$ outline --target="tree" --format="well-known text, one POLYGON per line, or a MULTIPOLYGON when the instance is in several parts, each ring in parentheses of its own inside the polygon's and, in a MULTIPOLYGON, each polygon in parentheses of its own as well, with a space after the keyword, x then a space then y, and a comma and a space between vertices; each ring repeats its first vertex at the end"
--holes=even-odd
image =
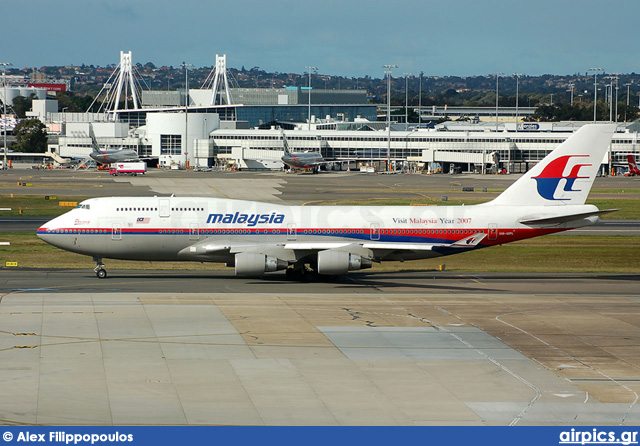
POLYGON ((16 126, 13 132, 17 142, 13 149, 18 152, 25 152, 44 153, 47 149, 47 137, 45 125, 38 119, 27 119, 19 122, 16 126))
POLYGON ((80 96, 72 92, 66 91, 56 93, 55 99, 58 100, 58 106, 59 110, 64 110, 67 112, 85 112, 90 106, 94 99, 91 96, 87 95, 80 96))
POLYGON ((51 66, 47 66, 49 67, 43 67, 43 70, 46 75, 51 76, 58 75, 59 73, 59 67, 51 66))
POLYGON ((621 121, 625 120, 629 122, 634 120, 638 118, 639 110, 637 106, 633 105, 628 106, 623 103, 619 103, 618 108, 618 120, 621 121))
POLYGON ((27 99, 23 96, 18 96, 13 99, 13 108, 16 115, 20 118, 26 117, 26 112, 31 110, 33 100, 37 97, 32 93, 27 99))
MULTIPOLYGON (((539 121, 589 121, 593 119, 593 109, 587 106, 579 104, 575 104, 572 106, 568 104, 560 105, 539 105, 531 119, 539 121)), ((597 114, 597 120, 602 121, 608 121, 608 107, 601 103, 598 103, 597 114)))

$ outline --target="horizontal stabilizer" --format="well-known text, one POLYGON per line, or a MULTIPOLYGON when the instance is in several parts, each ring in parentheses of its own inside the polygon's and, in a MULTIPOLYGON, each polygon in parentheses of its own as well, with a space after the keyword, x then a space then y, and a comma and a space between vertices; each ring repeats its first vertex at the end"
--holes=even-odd
POLYGON ((560 224, 591 217, 598 216, 598 217, 606 213, 618 211, 620 209, 609 209, 607 210, 601 210, 590 212, 548 217, 542 216, 538 217, 532 216, 525 217, 519 220, 519 223, 527 225, 539 225, 560 224))

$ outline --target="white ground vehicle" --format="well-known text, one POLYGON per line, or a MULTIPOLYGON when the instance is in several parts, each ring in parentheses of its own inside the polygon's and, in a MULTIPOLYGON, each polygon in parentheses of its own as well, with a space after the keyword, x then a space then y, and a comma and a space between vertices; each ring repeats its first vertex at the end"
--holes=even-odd
POLYGON ((113 163, 109 172, 112 175, 129 175, 146 174, 146 162, 120 162, 118 163, 113 163))

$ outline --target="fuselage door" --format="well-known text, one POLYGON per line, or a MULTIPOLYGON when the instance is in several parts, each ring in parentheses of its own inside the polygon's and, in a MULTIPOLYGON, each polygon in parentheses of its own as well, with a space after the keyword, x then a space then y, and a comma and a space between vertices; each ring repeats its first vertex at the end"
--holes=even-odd
POLYGON ((497 224, 492 223, 488 225, 488 239, 491 240, 497 240, 498 236, 498 233, 497 224))
POLYGON ((112 237, 111 235, 112 240, 121 240, 122 238, 122 233, 121 224, 117 223, 112 225, 112 237))
POLYGON ((378 223, 371 223, 370 228, 370 239, 373 240, 380 240, 380 224, 378 223))
POLYGON ((168 198, 160 198, 158 204, 159 216, 162 218, 170 217, 170 199, 168 198))
POLYGON ((189 235, 189 239, 192 240, 199 240, 199 228, 197 223, 191 223, 190 226, 189 235))
POLYGON ((297 233, 296 224, 294 223, 289 223, 287 226, 287 240, 291 241, 295 241, 297 238, 297 233))

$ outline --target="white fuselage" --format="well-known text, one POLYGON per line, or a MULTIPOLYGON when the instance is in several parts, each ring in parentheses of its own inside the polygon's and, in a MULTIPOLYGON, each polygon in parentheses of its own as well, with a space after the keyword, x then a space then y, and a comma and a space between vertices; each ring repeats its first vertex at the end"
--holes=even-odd
MULTIPOLYGON (((356 243, 372 250, 375 260, 407 260, 432 257, 460 252, 446 246, 475 234, 484 234, 482 242, 472 248, 484 247, 561 231, 592 224, 598 217, 591 217, 555 225, 526 225, 518 223, 519 219, 531 215, 552 217, 554 209, 519 206, 492 206, 488 204, 465 206, 289 206, 247 201, 192 197, 120 197, 116 198, 97 198, 84 201, 75 209, 52 220, 38 230, 38 236, 49 243, 67 250, 96 257, 136 260, 183 260, 231 262, 233 256, 224 246, 233 246, 236 252, 244 247, 254 252, 263 246, 282 250, 281 258, 292 262, 298 260, 308 244, 308 250, 329 249, 356 243), (428 250, 420 250, 421 245, 434 247, 428 250)), ((590 205, 571 206, 572 213, 591 212, 596 208, 590 205)), ((557 213, 567 214, 568 206, 563 206, 557 213)))

